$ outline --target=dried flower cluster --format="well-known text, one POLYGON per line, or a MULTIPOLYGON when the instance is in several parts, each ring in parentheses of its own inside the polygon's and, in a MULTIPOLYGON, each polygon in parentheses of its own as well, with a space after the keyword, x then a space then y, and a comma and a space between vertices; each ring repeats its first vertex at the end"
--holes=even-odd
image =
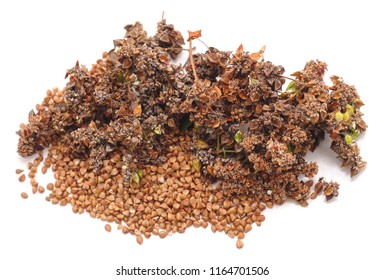
MULTIPOLYGON (((20 124, 18 153, 24 157, 39 153, 38 157, 29 165, 29 177, 33 193, 45 191, 34 178, 38 167, 43 161, 42 173, 52 168, 56 181, 45 186, 50 192, 46 199, 54 204, 71 205, 75 213, 87 212, 92 216, 111 223, 116 222, 120 230, 137 236, 138 243, 154 234, 162 238, 176 232, 183 233, 188 226, 203 227, 210 225, 213 232, 222 231, 231 237, 237 237, 237 247, 242 248, 244 235, 255 224, 260 225, 265 217, 260 213, 266 208, 293 199, 303 205, 323 192, 328 201, 338 195, 338 184, 320 179, 313 185, 313 179, 318 171, 317 163, 304 160, 307 151, 314 151, 327 132, 332 140, 331 148, 342 160, 342 166, 348 166, 353 177, 365 166, 355 140, 366 128, 360 108, 363 104, 354 88, 336 76, 332 77, 333 86, 327 86, 323 79, 327 64, 319 61, 308 61, 303 70, 293 73, 291 78, 283 76, 284 68, 264 60, 264 48, 255 53, 244 52, 242 44, 234 54, 211 47, 204 53, 193 54, 191 45, 200 35, 200 31, 189 32, 190 58, 186 66, 171 63, 183 49, 184 37, 163 19, 153 37, 148 37, 141 24, 127 25, 125 37, 114 41, 114 48, 97 61, 90 70, 78 63, 65 74, 69 81, 63 89, 48 90, 43 102, 29 113, 28 124, 20 124), (291 80, 285 91, 281 89, 287 79, 291 80), (48 155, 43 159, 43 148, 48 148, 48 155)), ((27 178, 22 170, 17 170, 21 182, 27 178)), ((111 232, 111 226, 107 223, 106 230, 111 232)))

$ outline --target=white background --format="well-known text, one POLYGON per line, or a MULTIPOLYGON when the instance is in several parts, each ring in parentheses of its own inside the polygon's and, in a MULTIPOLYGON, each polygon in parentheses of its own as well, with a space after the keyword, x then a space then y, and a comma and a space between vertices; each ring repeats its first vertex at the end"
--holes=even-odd
MULTIPOLYGON (((385 105, 383 83, 385 79, 384 62, 384 8, 379 1, 154 1, 2 1, 0 5, 0 44, 1 138, 2 155, 1 164, 0 279, 164 279, 160 277, 115 277, 115 270, 121 266, 151 268, 158 267, 198 268, 207 270, 212 266, 269 266, 270 275, 264 277, 240 276, 223 279, 385 279, 384 264, 385 252, 383 160, 385 156, 384 117, 385 105), (302 68, 308 60, 317 58, 328 62, 328 75, 335 74, 344 77, 346 82, 355 85, 366 105, 363 109, 369 129, 358 141, 364 158, 368 163, 366 169, 352 180, 346 171, 339 168, 340 163, 330 151, 326 142, 309 158, 319 160, 320 170, 319 175, 341 183, 340 196, 330 204, 321 197, 305 208, 292 203, 265 211, 266 221, 246 235, 244 249, 236 250, 235 241, 220 233, 214 234, 209 230, 191 228, 183 235, 178 234, 162 240, 155 236, 138 246, 134 237, 122 234, 115 229, 109 234, 104 229, 104 223, 84 215, 74 215, 69 207, 54 206, 44 200, 45 195, 32 195, 29 184, 20 184, 14 171, 26 163, 16 153, 17 137, 15 133, 20 123, 26 121, 28 112, 42 100, 48 88, 65 86, 64 73, 78 60, 89 68, 103 52, 112 48, 112 40, 124 36, 124 24, 141 21, 151 36, 154 32, 164 10, 167 20, 186 36, 188 30, 202 29, 202 40, 207 44, 226 50, 235 50, 241 42, 245 49, 252 52, 266 45, 265 59, 284 66, 289 74, 302 68), (29 192, 29 199, 23 201, 19 196, 22 191, 29 192)), ((220 279, 206 274, 195 279, 220 279)), ((204 51, 204 46, 195 41, 198 50, 204 51)), ((193 279, 181 276, 168 279, 193 279)))

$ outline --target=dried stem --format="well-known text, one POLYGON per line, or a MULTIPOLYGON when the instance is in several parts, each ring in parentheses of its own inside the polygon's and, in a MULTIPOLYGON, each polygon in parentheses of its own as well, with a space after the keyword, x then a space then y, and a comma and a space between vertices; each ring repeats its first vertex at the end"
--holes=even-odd
POLYGON ((292 81, 298 81, 294 79, 286 76, 281 75, 281 77, 292 81))
POLYGON ((163 48, 161 49, 168 50, 178 50, 187 51, 191 51, 189 49, 181 48, 173 48, 169 47, 171 48, 163 48))
POLYGON ((203 45, 205 45, 206 48, 209 49, 208 45, 203 41, 199 39, 196 40, 200 41, 203 45))
POLYGON ((196 71, 194 62, 192 52, 192 40, 193 39, 189 40, 189 52, 190 62, 193 72, 195 81, 199 80, 198 79, 198 77, 196 71))

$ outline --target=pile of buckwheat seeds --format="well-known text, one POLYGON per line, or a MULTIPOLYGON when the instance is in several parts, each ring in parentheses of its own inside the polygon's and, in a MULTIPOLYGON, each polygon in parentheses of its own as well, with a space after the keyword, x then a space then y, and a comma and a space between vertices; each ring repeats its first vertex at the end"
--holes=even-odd
MULTIPOLYGON (((105 222, 105 230, 111 232, 113 223, 125 234, 134 234, 139 245, 153 234, 163 238, 176 233, 183 233, 189 227, 210 227, 213 232, 225 232, 229 237, 237 239, 236 246, 242 249, 244 236, 255 225, 260 226, 265 218, 262 212, 267 207, 293 200, 304 206, 323 192, 327 201, 338 195, 339 184, 320 177, 314 182, 318 169, 317 163, 304 160, 307 152, 314 151, 327 133, 332 141, 331 148, 342 161, 342 167, 349 167, 351 176, 355 176, 366 164, 361 158, 356 139, 367 127, 363 120, 360 108, 363 104, 355 89, 336 76, 331 77, 333 85, 328 87, 323 79, 327 65, 319 61, 309 61, 304 68, 288 77, 283 75, 285 69, 264 59, 264 48, 254 54, 244 51, 242 45, 233 53, 209 47, 205 53, 193 53, 192 43, 201 36, 200 31, 189 32, 189 49, 183 49, 184 37, 162 18, 154 36, 150 38, 140 23, 125 26, 126 33, 123 39, 114 40, 114 48, 97 61, 90 70, 78 63, 66 72, 67 85, 62 89, 48 90, 45 99, 29 113, 28 122, 20 125, 18 151, 23 158, 38 154, 28 165, 28 174, 20 169, 15 170, 21 183, 29 179, 33 194, 50 191, 45 200, 62 206, 71 205, 73 213, 86 213, 105 222), (46 173, 50 168, 56 181, 43 186, 36 181, 36 172, 46 173), (189 59, 184 66, 173 62, 182 51, 189 51, 189 59), (288 87, 281 89, 288 79, 288 87)), ((28 194, 22 191, 21 198, 28 199, 28 194)))

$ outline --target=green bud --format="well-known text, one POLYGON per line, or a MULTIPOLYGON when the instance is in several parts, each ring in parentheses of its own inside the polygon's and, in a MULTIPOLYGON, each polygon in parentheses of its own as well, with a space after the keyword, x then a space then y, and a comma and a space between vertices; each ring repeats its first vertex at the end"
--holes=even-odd
POLYGON ((192 162, 192 167, 198 172, 200 172, 201 168, 201 163, 199 159, 193 159, 192 162))
POLYGON ((160 124, 156 126, 154 130, 154 133, 158 135, 161 135, 162 133, 162 128, 160 124))
POLYGON ((137 173, 140 179, 144 178, 143 177, 143 170, 138 170, 137 173))
POLYGON ((344 114, 343 112, 343 119, 346 123, 347 122, 350 120, 350 115, 347 110, 344 114))
POLYGON ((249 78, 249 84, 256 84, 257 82, 257 80, 253 78, 249 78))
POLYGON ((117 77, 119 82, 122 83, 125 81, 125 78, 123 74, 122 73, 118 73, 118 76, 117 77))
POLYGON ((135 172, 132 177, 131 179, 133 179, 131 180, 138 184, 140 183, 140 177, 138 173, 136 172, 135 172))
POLYGON ((348 103, 345 107, 346 109, 346 113, 347 111, 350 115, 354 113, 354 107, 349 104, 348 103))
POLYGON ((340 122, 344 119, 344 115, 339 111, 335 114, 335 119, 339 122, 340 122))
POLYGON ((347 145, 348 143, 348 145, 352 143, 353 139, 353 137, 349 134, 345 134, 345 141, 347 145))
POLYGON ((353 121, 349 127, 349 128, 353 133, 356 129, 356 122, 353 121))
POLYGON ((200 149, 205 149, 209 147, 208 143, 203 140, 197 140, 196 143, 196 147, 200 149))
POLYGON ((356 139, 359 135, 360 134, 359 130, 354 130, 352 136, 353 139, 356 139))
POLYGON ((234 137, 234 139, 238 144, 242 142, 243 138, 243 135, 241 131, 237 131, 237 132, 234 137))

